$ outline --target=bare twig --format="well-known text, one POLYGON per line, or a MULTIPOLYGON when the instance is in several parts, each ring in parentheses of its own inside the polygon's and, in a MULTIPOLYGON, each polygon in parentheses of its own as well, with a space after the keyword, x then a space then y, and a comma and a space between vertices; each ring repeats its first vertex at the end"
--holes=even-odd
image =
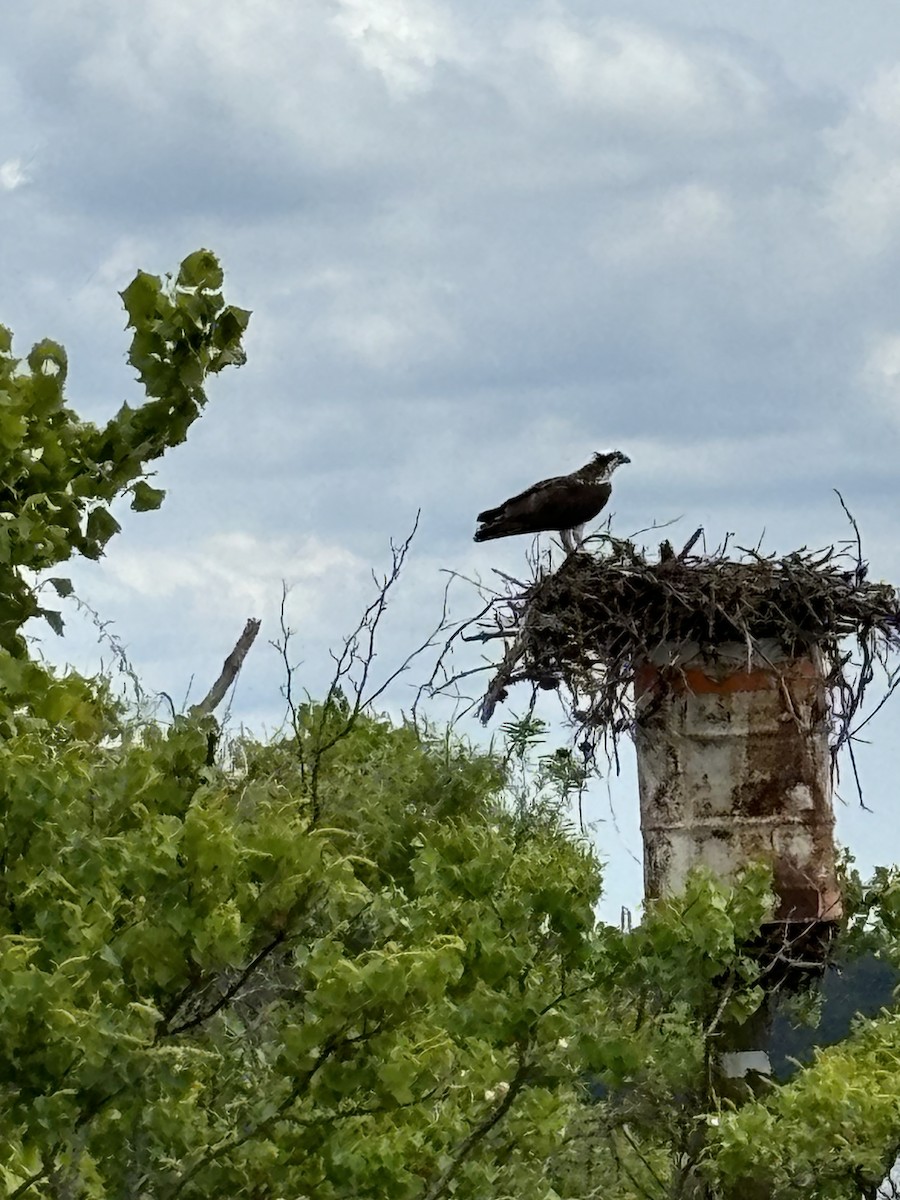
POLYGON ((383 682, 366 696, 364 700, 364 707, 370 709, 375 702, 397 678, 408 670, 413 661, 437 644, 437 640, 448 627, 448 599, 450 580, 448 580, 444 589, 440 616, 436 625, 426 638, 409 653, 395 670, 389 673, 383 682))
POLYGON ((861 534, 856 520, 845 502, 841 492, 837 489, 833 489, 838 498, 840 504, 854 531, 857 555, 857 563, 861 569, 863 563, 861 534))
POLYGON ((693 534, 688 540, 678 556, 679 561, 684 561, 688 556, 690 552, 703 533, 703 526, 697 528, 693 534))
POLYGON ((412 660, 433 642, 434 634, 408 656, 383 684, 369 692, 369 681, 376 653, 376 635, 387 608, 391 593, 400 576, 418 527, 420 510, 408 535, 400 544, 391 543, 391 565, 387 573, 380 579, 372 573, 377 589, 376 597, 366 608, 356 626, 346 639, 340 653, 332 655, 335 668, 325 699, 319 710, 319 720, 309 734, 308 753, 309 773, 308 778, 312 823, 317 822, 320 815, 319 786, 320 770, 324 757, 341 741, 351 734, 364 710, 383 694, 386 687, 409 667, 412 660))
POLYGON ((666 1186, 660 1178, 635 1140, 627 1125, 623 1123, 618 1128, 642 1164, 649 1175, 660 1190, 660 1195, 664 1196, 667 1190, 666 1186))
MULTIPOLYGON (((465 677, 491 669, 490 664, 485 664, 456 673, 451 673, 448 667, 456 641, 477 640, 466 635, 466 631, 474 625, 478 625, 495 606, 496 600, 491 597, 474 616, 452 626, 444 625, 443 629, 452 628, 440 649, 435 661, 429 678, 419 686, 411 710, 411 716, 415 724, 418 720, 418 710, 423 698, 443 694, 465 677)), ((453 575, 448 581, 444 596, 444 610, 446 613, 448 590, 454 579, 460 577, 453 575)))

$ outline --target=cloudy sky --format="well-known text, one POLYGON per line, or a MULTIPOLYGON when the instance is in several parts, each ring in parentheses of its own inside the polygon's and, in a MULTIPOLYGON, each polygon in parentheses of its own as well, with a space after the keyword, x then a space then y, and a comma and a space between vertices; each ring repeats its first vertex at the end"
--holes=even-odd
MULTIPOLYGON (((202 695, 249 615, 266 622, 235 697, 235 712, 257 728, 278 724, 280 664, 270 647, 284 579, 302 686, 321 692, 329 672, 328 652, 371 596, 370 577, 422 508, 420 529, 383 643, 379 667, 389 671, 439 612, 446 572, 522 574, 526 541, 472 545, 473 513, 542 476, 575 468, 595 449, 623 448, 633 460, 616 478, 614 531, 624 533, 680 517, 673 539, 703 524, 713 545, 730 530, 738 542, 781 550, 842 540, 848 528, 832 489, 839 486, 861 525, 874 576, 900 580, 897 525, 900 398, 900 16, 889 0, 692 0, 564 1, 380 0, 148 0, 137 6, 110 0, 35 0, 6 12, 0 60, 0 321, 14 328, 19 353, 49 335, 69 349, 71 404, 97 421, 139 396, 127 366, 119 291, 139 268, 162 274, 199 246, 214 248, 226 266, 228 299, 253 310, 246 367, 212 381, 210 408, 185 445, 161 464, 158 483, 170 492, 161 513, 128 516, 105 561, 74 570, 79 594, 112 624, 149 688, 202 695)), ((838 832, 864 863, 900 859, 893 781, 900 770, 897 705, 871 727, 875 744, 859 755, 872 814, 841 806, 838 832)), ((610 870, 610 905, 635 904, 641 893, 633 773, 596 790, 589 811, 610 870)), ((67 642, 44 645, 57 660, 90 665, 102 655, 89 624, 72 611, 67 642)), ((476 597, 461 584, 451 592, 456 615, 474 610, 476 597)))

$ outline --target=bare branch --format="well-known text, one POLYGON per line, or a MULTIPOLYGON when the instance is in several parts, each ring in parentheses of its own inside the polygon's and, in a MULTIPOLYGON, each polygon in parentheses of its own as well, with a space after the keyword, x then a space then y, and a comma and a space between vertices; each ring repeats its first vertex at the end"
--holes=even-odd
POLYGON ((427 650, 437 645, 437 638, 448 628, 448 594, 451 581, 449 579, 444 588, 440 618, 434 628, 420 644, 410 652, 397 668, 387 676, 383 683, 365 698, 363 707, 369 708, 399 676, 407 671, 414 660, 421 656, 427 650))
POLYGON ((235 680, 252 645, 259 631, 261 624, 259 619, 248 619, 242 634, 224 663, 220 675, 202 701, 192 706, 189 714, 194 717, 211 714, 220 703, 235 680))
POLYGON ((410 655, 388 681, 368 696, 367 691, 369 679, 376 653, 375 648, 376 636, 393 588, 398 581, 417 530, 421 513, 419 509, 410 533, 400 544, 391 543, 391 567, 381 580, 372 573, 378 589, 375 599, 368 605, 353 631, 347 637, 339 654, 333 655, 335 670, 321 709, 320 719, 311 739, 309 782, 313 824, 320 816, 318 789, 321 764, 325 755, 352 732, 366 706, 383 693, 389 682, 406 669, 414 657, 430 644, 428 639, 420 649, 410 655), (349 708, 345 718, 335 723, 334 718, 340 709, 339 700, 346 686, 350 691, 349 708))
POLYGON ((679 561, 684 561, 687 557, 692 549, 703 533, 703 526, 697 528, 685 544, 678 556, 679 561))
POLYGON ((267 958, 286 940, 287 934, 286 930, 280 930, 256 955, 231 984, 225 989, 220 997, 208 1008, 192 1016, 173 1028, 169 1028, 167 1023, 156 1031, 155 1041, 168 1036, 175 1036, 200 1026, 229 1004, 241 990, 248 979, 267 958))
MULTIPOLYGON (((456 642, 472 640, 466 636, 466 630, 479 623, 495 605, 495 600, 491 597, 474 616, 457 624, 445 641, 438 654, 429 678, 419 686, 411 711, 412 721, 417 722, 418 707, 424 696, 432 697, 439 694, 443 694, 460 680, 470 675, 490 669, 490 665, 486 664, 459 673, 449 674, 448 665, 456 642)), ((448 592, 454 578, 461 578, 455 575, 446 583, 444 608, 446 613, 448 592)), ((442 633, 449 627, 445 622, 441 628, 442 633)))
POLYGON ((863 563, 861 534, 857 522, 847 506, 841 493, 838 489, 833 489, 839 500, 840 504, 854 531, 857 554, 857 562, 861 567, 863 563))

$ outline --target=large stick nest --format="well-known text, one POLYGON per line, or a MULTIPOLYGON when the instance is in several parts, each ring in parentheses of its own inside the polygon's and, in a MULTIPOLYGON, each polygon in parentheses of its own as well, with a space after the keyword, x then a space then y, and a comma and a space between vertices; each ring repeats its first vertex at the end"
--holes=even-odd
POLYGON ((892 652, 900 648, 900 598, 891 584, 870 582, 857 544, 811 552, 804 548, 780 558, 747 549, 730 556, 726 546, 709 554, 693 554, 699 530, 678 555, 666 541, 654 557, 630 541, 604 536, 601 553, 571 554, 556 572, 541 574, 523 590, 510 592, 493 610, 493 626, 479 635, 485 640, 502 637, 507 649, 482 702, 481 715, 486 722, 513 683, 528 682, 534 689, 563 687, 570 716, 594 744, 600 738, 613 742, 634 723, 630 691, 636 662, 656 660, 673 647, 687 646, 714 660, 723 644, 745 644, 749 656, 776 642, 786 658, 802 656, 815 649, 821 657, 832 696, 832 743, 836 747, 849 739, 868 684, 880 663, 887 675, 889 692, 900 682, 887 663, 892 652))

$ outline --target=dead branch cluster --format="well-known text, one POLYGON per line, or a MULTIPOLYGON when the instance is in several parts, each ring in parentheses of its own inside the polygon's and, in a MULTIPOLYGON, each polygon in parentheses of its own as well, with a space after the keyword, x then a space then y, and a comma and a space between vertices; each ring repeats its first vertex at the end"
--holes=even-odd
POLYGON ((714 660, 724 644, 738 643, 765 658, 765 646, 776 642, 785 657, 799 657, 816 648, 823 661, 832 698, 833 743, 851 739, 865 690, 880 663, 887 673, 889 691, 900 682, 887 662, 900 645, 900 598, 892 585, 870 582, 857 542, 812 552, 804 548, 782 557, 724 546, 710 553, 694 553, 699 530, 679 554, 665 541, 654 556, 631 541, 604 536, 601 552, 571 554, 556 572, 540 573, 524 589, 508 580, 506 595, 495 602, 472 640, 502 640, 506 647, 480 708, 485 723, 513 684, 526 682, 536 689, 565 688, 567 709, 577 726, 608 742, 632 727, 631 687, 636 663, 656 660, 672 646, 688 647, 714 660))

